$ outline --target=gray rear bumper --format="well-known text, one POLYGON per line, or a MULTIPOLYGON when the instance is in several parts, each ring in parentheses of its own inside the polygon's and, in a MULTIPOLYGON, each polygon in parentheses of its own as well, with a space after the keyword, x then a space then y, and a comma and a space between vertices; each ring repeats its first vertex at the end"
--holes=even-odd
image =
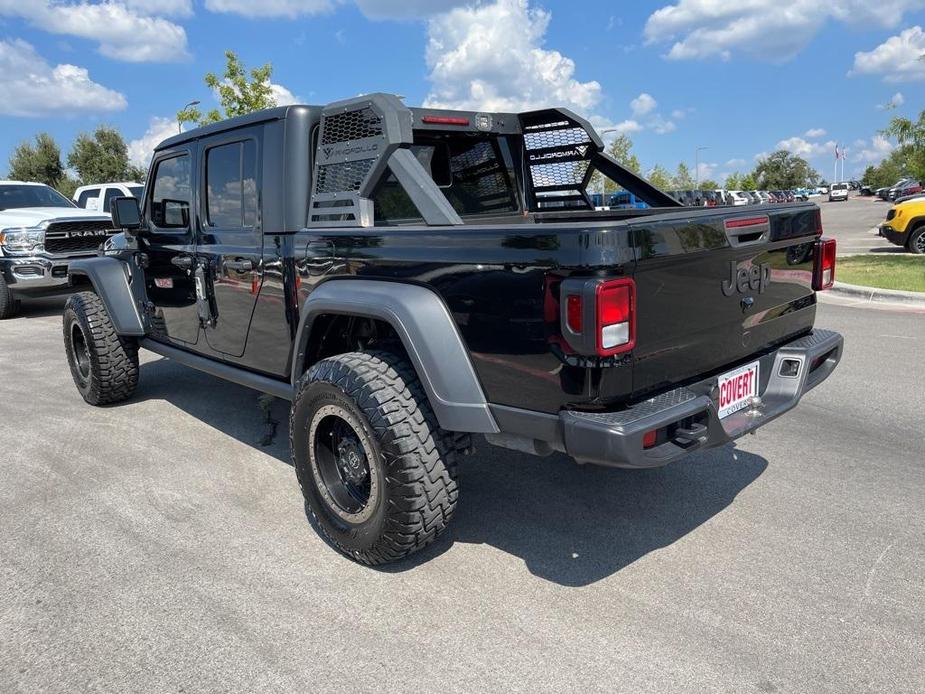
POLYGON ((823 330, 816 330, 810 334, 786 344, 774 351, 743 363, 759 362, 759 386, 760 404, 719 419, 716 398, 717 377, 712 377, 688 386, 675 389, 616 412, 586 412, 562 411, 557 418, 546 414, 530 419, 525 412, 497 412, 504 436, 514 435, 533 439, 535 452, 564 451, 579 462, 630 468, 646 468, 666 465, 692 452, 725 444, 764 425, 795 407, 803 395, 826 379, 836 367, 842 355, 843 339, 839 333, 823 330), (648 450, 643 445, 644 434, 654 430, 661 430, 659 443, 648 450), (796 360, 801 364, 795 376, 781 375, 784 360, 796 360))

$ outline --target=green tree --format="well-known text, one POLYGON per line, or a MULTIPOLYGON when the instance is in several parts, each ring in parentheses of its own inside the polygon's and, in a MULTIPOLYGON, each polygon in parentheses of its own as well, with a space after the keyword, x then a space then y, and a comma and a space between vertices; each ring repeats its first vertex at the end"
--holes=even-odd
POLYGON ((869 166, 864 172, 863 182, 875 188, 890 186, 894 184, 900 179, 907 176, 914 175, 916 168, 916 153, 911 146, 907 145, 895 149, 876 166, 869 166))
POLYGON ((110 126, 100 125, 93 134, 81 133, 77 138, 67 158, 68 166, 76 171, 82 185, 94 184, 125 180, 143 180, 145 172, 129 163, 127 146, 120 132, 110 126))
POLYGON ((752 173, 748 173, 741 177, 740 182, 740 186, 739 190, 749 191, 758 190, 756 182, 755 177, 752 173))
POLYGON ((61 158, 61 150, 50 134, 42 132, 36 135, 33 143, 26 140, 17 146, 9 160, 9 178, 16 180, 40 182, 55 187, 65 178, 65 171, 61 158))
POLYGON ((720 188, 719 183, 711 179, 708 179, 699 181, 699 190, 715 190, 720 188))
POLYGON ((889 126, 882 132, 886 135, 895 137, 904 151, 904 155, 907 172, 916 179, 925 179, 925 110, 922 110, 916 120, 903 117, 892 117, 889 126))
POLYGON ((673 180, 674 190, 692 190, 695 184, 694 180, 689 169, 685 163, 681 162, 678 166, 676 173, 673 180))
POLYGON ((789 189, 806 186, 813 183, 818 179, 818 175, 806 160, 785 150, 777 150, 759 162, 752 175, 755 183, 762 189, 789 189))
POLYGON ((235 53, 229 50, 225 51, 226 65, 222 77, 210 72, 204 76, 205 85, 218 96, 222 111, 213 108, 204 114, 194 105, 177 112, 178 123, 193 122, 203 125, 273 107, 277 105, 271 87, 272 66, 268 63, 260 67, 248 70, 235 53))
POLYGON ((724 185, 726 190, 742 190, 742 176, 739 172, 735 172, 727 176, 724 185))
POLYGON ((75 192, 80 185, 79 181, 66 174, 58 183, 55 187, 60 193, 69 199, 72 199, 75 192))
POLYGON ((670 172, 664 167, 658 164, 648 173, 648 181, 658 188, 664 191, 672 190, 673 181, 670 172))
MULTIPOLYGON (((606 152, 623 166, 636 174, 640 174, 641 166, 637 156, 632 152, 633 142, 626 134, 621 134, 606 148, 606 152)), ((619 186, 599 172, 595 172, 587 189, 593 193, 600 192, 602 178, 604 184, 605 196, 620 190, 619 186)))

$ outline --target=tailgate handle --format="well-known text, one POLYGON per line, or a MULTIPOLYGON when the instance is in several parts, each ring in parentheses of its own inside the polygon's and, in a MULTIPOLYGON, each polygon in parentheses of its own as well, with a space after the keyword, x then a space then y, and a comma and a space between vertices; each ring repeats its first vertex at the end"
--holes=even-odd
POLYGON ((766 241, 770 231, 770 221, 767 215, 747 217, 738 217, 724 220, 724 229, 731 246, 736 247, 761 243, 766 241))

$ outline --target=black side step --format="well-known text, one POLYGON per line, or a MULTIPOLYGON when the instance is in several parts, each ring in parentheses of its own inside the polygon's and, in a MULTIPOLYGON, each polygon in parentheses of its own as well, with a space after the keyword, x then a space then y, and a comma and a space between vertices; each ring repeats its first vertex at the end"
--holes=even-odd
POLYGON ((139 340, 139 346, 150 351, 178 362, 184 365, 223 379, 290 401, 294 399, 294 390, 290 383, 270 378, 221 362, 185 351, 147 338, 139 340))

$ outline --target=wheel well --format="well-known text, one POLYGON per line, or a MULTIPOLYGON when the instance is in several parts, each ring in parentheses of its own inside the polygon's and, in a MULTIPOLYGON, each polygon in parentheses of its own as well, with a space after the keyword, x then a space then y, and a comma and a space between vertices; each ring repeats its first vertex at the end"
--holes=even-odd
POLYGON ((305 352, 303 371, 322 359, 339 354, 374 349, 389 351, 408 360, 408 355, 400 338, 392 326, 383 320, 367 317, 336 314, 321 314, 314 319, 305 352))

